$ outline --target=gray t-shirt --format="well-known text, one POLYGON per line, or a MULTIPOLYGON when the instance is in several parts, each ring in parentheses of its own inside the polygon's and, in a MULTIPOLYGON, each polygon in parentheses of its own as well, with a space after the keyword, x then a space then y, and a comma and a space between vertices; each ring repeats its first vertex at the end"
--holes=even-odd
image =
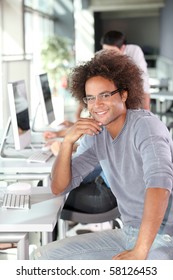
POLYGON ((173 143, 169 132, 164 124, 159 119, 159 118, 148 111, 142 110, 127 110, 127 117, 123 128, 117 137, 113 140, 106 128, 98 135, 92 136, 85 135, 81 140, 79 147, 72 160, 72 180, 71 185, 67 188, 68 191, 78 186, 85 176, 89 174, 100 163, 109 184, 117 200, 119 209, 123 223, 136 227, 140 227, 143 212, 145 191, 147 188, 154 187, 164 188, 169 190, 171 194, 167 211, 161 227, 160 231, 168 234, 173 235, 173 198, 172 194, 173 180, 173 143))

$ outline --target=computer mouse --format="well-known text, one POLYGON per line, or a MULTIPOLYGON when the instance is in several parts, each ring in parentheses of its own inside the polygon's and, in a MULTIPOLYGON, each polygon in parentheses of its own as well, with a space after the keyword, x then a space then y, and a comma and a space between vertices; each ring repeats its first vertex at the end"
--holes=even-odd
POLYGON ((11 184, 7 186, 7 192, 18 193, 23 194, 27 194, 31 192, 31 184, 26 182, 18 182, 11 184))

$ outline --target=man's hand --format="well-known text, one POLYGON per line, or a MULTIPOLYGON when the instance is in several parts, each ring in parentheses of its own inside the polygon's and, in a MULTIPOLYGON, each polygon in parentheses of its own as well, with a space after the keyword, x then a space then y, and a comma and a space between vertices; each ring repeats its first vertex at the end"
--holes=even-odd
POLYGON ((94 135, 99 134, 102 129, 101 127, 102 123, 98 122, 95 120, 91 118, 80 118, 72 127, 67 130, 64 140, 64 142, 67 142, 73 144, 81 137, 86 134, 91 135, 91 136, 94 135))
POLYGON ((47 140, 52 139, 57 137, 57 132, 49 131, 45 131, 43 134, 44 139, 47 140))
POLYGON ((144 252, 138 252, 134 250, 128 250, 124 251, 112 257, 114 258, 111 259, 116 260, 145 260, 146 258, 146 256, 144 252))
POLYGON ((61 142, 59 141, 54 141, 51 145, 51 149, 52 153, 56 156, 58 155, 61 144, 61 142))
POLYGON ((64 137, 66 133, 66 130, 74 124, 75 123, 66 120, 59 125, 62 125, 65 127, 63 129, 56 131, 45 131, 43 134, 44 139, 47 140, 48 140, 59 137, 64 137))

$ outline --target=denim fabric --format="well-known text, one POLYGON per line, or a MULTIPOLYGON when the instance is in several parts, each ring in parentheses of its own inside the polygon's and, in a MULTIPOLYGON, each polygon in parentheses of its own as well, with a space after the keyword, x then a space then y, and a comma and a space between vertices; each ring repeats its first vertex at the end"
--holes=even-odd
POLYGON ((86 183, 91 182, 96 179, 97 176, 99 176, 102 170, 102 169, 99 164, 95 169, 84 178, 83 183, 86 183))
POLYGON ((96 179, 96 177, 101 176, 106 184, 108 188, 109 187, 110 188, 109 184, 105 176, 103 171, 102 170, 102 169, 99 164, 93 171, 84 178, 83 183, 87 183, 92 181, 96 179))
MULTIPOLYGON (((125 250, 132 249, 136 241, 138 234, 138 229, 135 229, 130 226, 120 229, 108 230, 104 231, 86 234, 76 236, 51 243, 45 246, 39 248, 35 251, 33 255, 33 259, 42 260, 111 260, 113 256, 125 250)), ((155 260, 164 260, 173 259, 173 237, 166 235, 160 235, 158 234, 148 255, 148 259, 155 260)))

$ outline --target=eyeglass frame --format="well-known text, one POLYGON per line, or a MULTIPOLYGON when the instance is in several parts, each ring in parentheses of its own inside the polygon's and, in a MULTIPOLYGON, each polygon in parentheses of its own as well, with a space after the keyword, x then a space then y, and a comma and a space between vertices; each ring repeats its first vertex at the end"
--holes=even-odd
POLYGON ((100 93, 99 95, 95 96, 86 96, 83 98, 83 102, 88 105, 88 103, 91 104, 93 104, 97 98, 101 97, 99 96, 103 97, 104 95, 108 95, 110 97, 119 92, 125 89, 121 88, 118 88, 118 89, 111 91, 113 92, 108 92, 100 93), (91 101, 91 103, 87 101, 89 97, 90 98, 93 99, 89 101, 91 101))

